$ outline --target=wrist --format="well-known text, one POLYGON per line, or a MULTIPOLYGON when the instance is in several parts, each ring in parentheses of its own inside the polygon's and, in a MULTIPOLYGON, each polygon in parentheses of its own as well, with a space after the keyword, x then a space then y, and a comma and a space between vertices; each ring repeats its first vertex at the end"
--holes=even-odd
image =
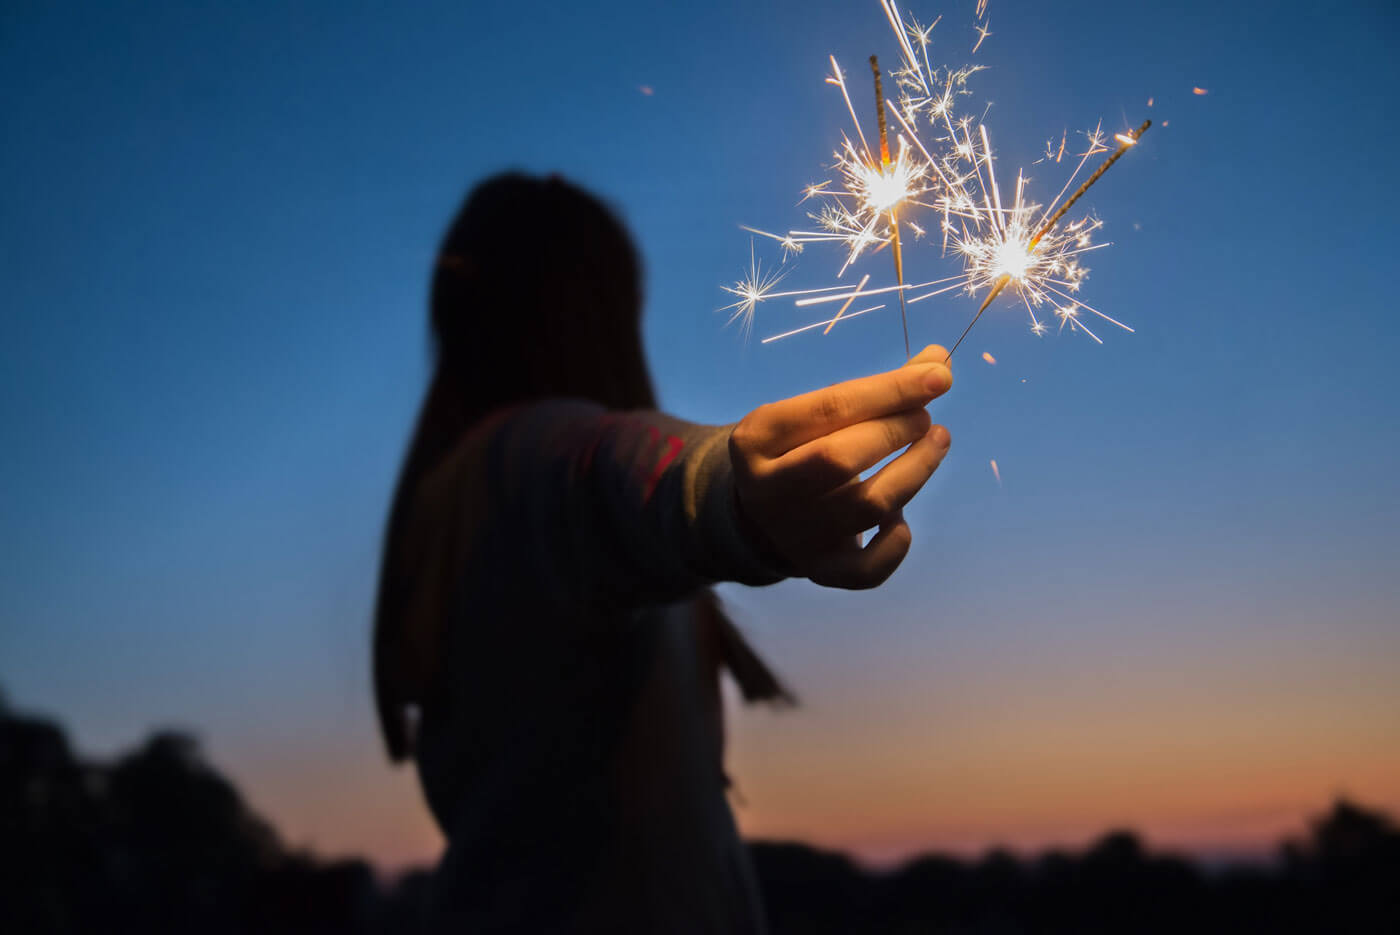
POLYGON ((733 487, 732 507, 735 517, 735 526, 756 557, 775 571, 785 577, 799 577, 800 575, 763 530, 748 514, 737 486, 733 487))

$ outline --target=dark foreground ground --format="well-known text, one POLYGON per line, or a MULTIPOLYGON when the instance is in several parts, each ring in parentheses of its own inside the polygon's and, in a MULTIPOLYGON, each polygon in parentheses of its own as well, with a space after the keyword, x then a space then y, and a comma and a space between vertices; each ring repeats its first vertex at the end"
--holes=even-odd
MULTIPOLYGON (((246 807, 234 786, 207 764, 190 736, 162 732, 110 764, 78 760, 58 725, 11 711, 0 705, 0 932, 411 933, 422 931, 430 876, 422 870, 385 885, 364 860, 327 861, 287 848, 270 825, 246 807)), ((826 933, 958 933, 962 935, 1033 933, 1368 933, 1400 935, 1400 832, 1388 816, 1339 800, 1298 838, 1284 843, 1272 864, 1211 873, 1185 858, 1147 853, 1133 832, 1113 831, 1081 853, 1053 852, 1026 860, 998 851, 972 863, 939 856, 920 857, 887 874, 866 873, 843 856, 796 844, 759 842, 751 845, 774 935, 822 935, 826 933)))

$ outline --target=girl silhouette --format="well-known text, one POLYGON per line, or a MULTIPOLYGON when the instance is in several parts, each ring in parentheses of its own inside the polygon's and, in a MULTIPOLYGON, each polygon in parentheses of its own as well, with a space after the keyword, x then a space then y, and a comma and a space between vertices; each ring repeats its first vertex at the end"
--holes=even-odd
POLYGON ((387 526, 374 631, 374 684, 380 724, 392 760, 415 759, 428 805, 449 842, 434 883, 437 925, 460 931, 744 933, 764 931, 760 899, 725 796, 719 672, 729 670, 747 700, 785 701, 790 696, 722 612, 708 588, 721 580, 762 586, 793 575, 840 588, 874 587, 903 561, 911 536, 900 510, 931 475, 948 448, 948 435, 923 408, 952 385, 942 349, 933 346, 902 368, 760 407, 732 427, 700 426, 657 412, 640 335, 641 279, 637 254, 623 225, 593 197, 561 179, 506 174, 473 190, 441 243, 430 301, 436 365, 401 472, 387 526), (907 449, 867 480, 859 475, 900 449, 907 449))

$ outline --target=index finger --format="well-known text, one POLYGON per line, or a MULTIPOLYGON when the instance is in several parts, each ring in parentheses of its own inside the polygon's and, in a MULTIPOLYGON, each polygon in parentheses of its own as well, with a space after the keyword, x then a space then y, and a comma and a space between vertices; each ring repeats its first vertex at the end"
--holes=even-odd
POLYGON ((755 411, 753 417, 759 421, 757 436, 766 439, 764 455, 777 457, 798 446, 842 428, 877 417, 927 405, 930 401, 948 390, 952 382, 951 370, 941 362, 909 364, 892 371, 852 380, 766 405, 755 411))

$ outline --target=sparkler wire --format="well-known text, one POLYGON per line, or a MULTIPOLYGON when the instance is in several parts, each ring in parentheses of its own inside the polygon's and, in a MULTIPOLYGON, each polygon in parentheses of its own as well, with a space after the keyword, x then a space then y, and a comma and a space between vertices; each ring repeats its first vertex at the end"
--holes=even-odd
MULTIPOLYGON (((890 164, 884 96, 882 89, 882 80, 877 56, 872 54, 869 59, 873 75, 877 112, 877 122, 880 148, 881 170, 888 170, 890 164)), ((897 214, 898 206, 893 204, 889 211, 892 250, 897 282, 901 287, 904 283, 902 260, 902 251, 897 214)), ((912 357, 908 335, 906 303, 903 288, 899 292, 902 329, 907 360, 912 357)))
POLYGON ((1080 186, 1043 226, 1030 242, 1028 249, 1033 250, 1038 243, 1063 217, 1078 199, 1129 149, 1152 124, 1149 118, 1141 126, 1127 134, 1129 141, 1120 141, 1118 147, 1080 186))

